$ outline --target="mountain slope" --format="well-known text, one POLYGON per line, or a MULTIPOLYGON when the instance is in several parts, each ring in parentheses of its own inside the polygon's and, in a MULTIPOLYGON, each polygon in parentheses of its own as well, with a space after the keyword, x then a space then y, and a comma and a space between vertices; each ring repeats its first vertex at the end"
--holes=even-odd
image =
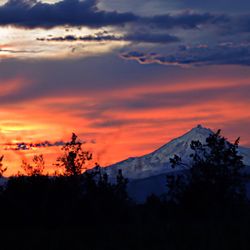
MULTIPOLYGON (((190 162, 190 155, 192 151, 190 145, 193 140, 198 140, 202 143, 205 143, 206 139, 213 131, 199 125, 182 136, 171 141, 155 151, 151 153, 144 156, 138 157, 130 158, 126 160, 112 165, 105 168, 104 171, 109 175, 111 179, 115 178, 117 174, 119 169, 122 169, 123 175, 131 180, 136 180, 143 179, 175 171, 181 170, 181 167, 176 168, 173 170, 169 162, 169 158, 173 157, 175 154, 180 156, 184 162, 190 162)), ((244 157, 244 161, 246 165, 250 165, 250 149, 241 147, 240 146, 239 151, 244 157)))

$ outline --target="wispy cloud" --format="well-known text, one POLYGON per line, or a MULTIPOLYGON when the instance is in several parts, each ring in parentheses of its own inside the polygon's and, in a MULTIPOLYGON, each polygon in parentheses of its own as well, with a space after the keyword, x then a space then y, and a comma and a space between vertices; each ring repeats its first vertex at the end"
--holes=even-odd
POLYGON ((67 143, 62 141, 53 142, 47 141, 43 141, 45 142, 35 143, 27 143, 23 142, 19 143, 6 143, 2 145, 0 145, 4 147, 4 150, 10 150, 21 151, 32 150, 38 148, 56 147, 64 146, 67 143))
POLYGON ((187 66, 222 65, 232 64, 235 65, 241 65, 250 66, 250 43, 243 43, 239 44, 229 43, 222 43, 215 46, 211 46, 207 44, 201 44, 193 47, 185 46, 180 46, 176 52, 172 54, 163 55, 156 53, 147 53, 134 51, 121 54, 121 58, 128 60, 134 60, 142 64, 151 64, 172 65, 187 66))
POLYGON ((140 32, 136 33, 121 35, 120 36, 113 34, 109 34, 105 32, 101 32, 94 35, 80 36, 70 35, 58 37, 41 38, 37 38, 38 41, 43 41, 64 42, 98 42, 119 41, 133 42, 140 43, 162 43, 166 44, 168 43, 179 42, 180 40, 178 37, 167 34, 157 33, 144 33, 140 32))

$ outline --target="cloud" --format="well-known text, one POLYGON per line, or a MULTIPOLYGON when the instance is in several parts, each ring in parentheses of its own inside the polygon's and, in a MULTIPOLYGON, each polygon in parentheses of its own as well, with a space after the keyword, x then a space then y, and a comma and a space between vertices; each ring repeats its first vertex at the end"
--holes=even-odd
MULTIPOLYGON (((150 15, 136 14, 133 10, 125 12, 102 8, 102 0, 62 0, 51 4, 36 0, 10 0, 5 4, 0 6, 0 27, 4 32, 3 42, 7 44, 14 44, 15 48, 12 50, 8 47, 0 51, 2 59, 11 58, 20 58, 22 59, 33 58, 41 59, 48 58, 85 57, 112 51, 116 53, 118 48, 124 48, 129 45, 132 50, 137 50, 136 44, 142 43, 147 50, 148 46, 161 45, 181 42, 192 44, 194 41, 201 42, 221 41, 224 36, 229 36, 228 27, 233 27, 234 33, 240 22, 244 22, 245 31, 247 28, 247 18, 242 16, 240 19, 225 14, 184 10, 173 11, 166 9, 158 14, 153 12, 150 15), (70 46, 64 42, 79 42, 74 46, 70 46), (101 30, 109 30, 109 32, 97 32, 101 30), (11 36, 7 35, 12 32, 11 36), (54 42, 50 44, 47 42, 54 42), (38 28, 42 29, 34 30, 38 28)), ((232 38, 231 40, 241 39, 242 33, 236 38, 232 38)), ((152 60, 159 60, 155 58, 152 60)))
MULTIPOLYGON (((155 83, 159 83, 163 86, 167 86, 174 85, 181 82, 187 82, 200 81, 200 79, 211 79, 211 82, 224 78, 228 81, 240 79, 249 79, 249 71, 242 67, 230 66, 230 69, 224 66, 217 67, 194 67, 190 68, 182 67, 160 67, 156 64, 152 64, 142 65, 138 63, 131 63, 125 60, 121 60, 118 56, 111 54, 104 55, 77 60, 61 60, 53 61, 47 60, 43 61, 30 61, 6 60, 1 62, 0 73, 0 86, 16 77, 22 79, 20 86, 0 97, 1 106, 8 106, 26 104, 38 100, 55 97, 69 97, 74 98, 78 96, 84 97, 95 96, 101 99, 113 91, 120 93, 125 92, 126 94, 127 89, 134 88, 148 87, 155 83)), ((79 110, 77 106, 70 106, 70 113, 79 110)), ((134 57, 142 57, 145 53, 136 53, 134 57)), ((92 104, 84 100, 84 104, 92 104)), ((150 56, 156 56, 153 52, 150 56)), ((54 108, 54 102, 50 108, 54 108)), ((108 107, 111 109, 116 105, 108 107)), ((60 102, 59 106, 63 106, 60 102)))
MULTIPOLYGON (((147 49, 157 44, 161 46, 165 44, 182 42, 194 46, 194 43, 208 43, 211 48, 212 44, 227 41, 232 41, 239 44, 243 41, 249 41, 250 23, 250 18, 248 12, 237 13, 213 12, 209 9, 205 10, 198 8, 192 8, 196 1, 189 0, 191 8, 185 9, 180 6, 186 6, 183 0, 179 4, 175 4, 176 8, 167 8, 168 4, 163 3, 163 1, 156 0, 158 7, 162 5, 162 11, 157 12, 148 10, 147 11, 138 13, 131 8, 126 9, 112 8, 106 8, 102 0, 63 0, 48 4, 44 2, 36 0, 10 0, 5 4, 0 6, 0 28, 4 30, 3 42, 9 44, 14 44, 15 48, 12 50, 8 47, 0 51, 2 59, 9 58, 35 58, 42 59, 46 58, 85 57, 102 53, 107 53, 111 51, 116 52, 118 48, 124 48, 132 43, 130 50, 138 50, 137 43, 146 43, 143 48, 147 49), (71 42, 86 43, 70 47, 68 44, 62 42, 71 42), (113 33, 103 32, 97 32, 105 29, 113 33), (44 30, 32 30, 37 28, 41 28, 44 30), (11 36, 7 35, 12 32, 11 36), (55 42, 50 44, 47 42, 55 42)), ((176 60, 175 56, 181 56, 177 50, 178 55, 164 56, 166 55, 159 50, 159 57, 154 57, 146 55, 147 58, 138 58, 138 62, 145 63, 152 61, 161 64, 178 64, 187 65, 188 63, 176 60)), ((146 9, 154 3, 149 0, 150 4, 143 0, 139 0, 146 9)), ((120 5, 111 0, 113 6, 120 5)), ((220 0, 225 4, 224 0, 220 0)))
POLYGON ((110 128, 114 128, 122 126, 126 127, 133 126, 131 127, 140 126, 148 126, 157 127, 165 125, 165 124, 185 122, 196 121, 198 125, 199 121, 203 119, 214 119, 218 118, 217 115, 209 115, 205 116, 199 115, 201 116, 182 118, 164 118, 158 119, 160 118, 154 119, 150 118, 132 119, 129 118, 125 119, 121 117, 119 118, 110 117, 110 118, 105 117, 104 116, 102 121, 95 121, 91 123, 91 127, 97 128, 100 129, 110 128))
POLYGON ((35 143, 24 143, 26 142, 18 143, 14 143, 16 144, 11 143, 7 143, 2 146, 4 146, 4 150, 9 150, 22 151, 31 150, 37 148, 57 147, 63 146, 67 143, 66 142, 60 141, 53 142, 47 141, 43 141, 45 142, 35 143))
MULTIPOLYGON (((61 141, 57 141, 53 142, 49 141, 42 141, 44 142, 34 143, 28 143, 24 142, 18 143, 7 143, 0 145, 4 147, 4 150, 24 151, 28 150, 32 150, 38 148, 43 148, 56 147, 60 147, 64 146, 69 142, 61 141)), ((92 144, 96 144, 96 141, 92 139, 93 140, 87 141, 81 141, 83 144, 88 143, 92 144)))
POLYGON ((142 95, 138 96, 133 100, 123 100, 117 101, 114 106, 118 109, 134 110, 157 109, 162 107, 169 108, 182 107, 199 104, 200 103, 209 102, 222 99, 230 101, 235 99, 248 101, 249 97, 250 86, 233 86, 231 87, 227 87, 215 88, 200 90, 186 90, 182 91, 170 92, 149 93, 142 95))
POLYGON ((87 0, 83 1, 79 0, 64 0, 51 4, 44 3, 36 0, 10 0, 5 4, 0 7, 0 25, 10 25, 28 28, 35 28, 39 27, 46 28, 51 28, 64 25, 77 26, 100 27, 122 25, 129 23, 135 23, 145 25, 152 25, 156 27, 160 27, 166 29, 178 27, 188 29, 196 28, 200 25, 205 24, 216 24, 227 21, 226 17, 219 15, 215 15, 208 13, 197 13, 186 11, 176 15, 165 14, 161 15, 148 16, 146 17, 137 15, 132 12, 105 11, 98 8, 99 0, 87 0))
POLYGON ((245 12, 250 9, 250 4, 249 0, 237 0, 239 1, 231 0, 207 0, 203 1, 193 0, 135 0, 137 1, 131 0, 122 1, 112 0, 101 0, 100 5, 107 10, 116 10, 121 12, 128 11, 132 11, 138 14, 143 15, 152 15, 152 13, 160 14, 159 13, 165 14, 166 10, 171 11, 178 11, 182 10, 193 9, 197 11, 210 11, 218 13, 230 13, 228 14, 234 13, 245 12))
POLYGON ((120 13, 113 11, 109 12, 98 10, 97 5, 98 1, 94 0, 87 0, 83 1, 77 0, 65 0, 52 4, 43 3, 35 0, 9 0, 6 4, 0 7, 0 25, 11 25, 28 28, 34 28, 38 27, 49 28, 65 25, 78 26, 85 25, 91 27, 97 27, 109 25, 118 25, 137 20, 137 18, 133 13, 120 13))
POLYGON ((0 53, 3 52, 7 52, 13 54, 21 54, 25 53, 23 54, 29 53, 34 54, 41 53, 44 51, 38 50, 19 50, 5 49, 1 49, 0 47, 0 53))
POLYGON ((38 41, 51 41, 62 42, 66 41, 69 42, 74 41, 93 42, 112 41, 120 41, 124 39, 122 38, 112 34, 109 34, 102 32, 94 35, 80 36, 71 35, 55 37, 43 38, 37 38, 38 41))
MULTIPOLYGON (((153 64, 145 65, 120 59, 113 55, 105 55, 78 60, 36 61, 5 60, 1 62, 0 73, 1 84, 5 84, 9 77, 19 76, 29 80, 27 85, 23 86, 14 92, 10 91, 0 98, 1 108, 1 120, 5 123, 20 123, 20 125, 12 124, 0 125, 9 141, 39 142, 48 139, 53 142, 59 139, 65 141, 73 130, 83 138, 89 140, 93 138, 97 140, 97 144, 90 144, 94 152, 99 152, 108 145, 112 144, 101 164, 111 163, 129 156, 149 152, 170 139, 181 134, 196 124, 201 123, 209 127, 221 128, 222 122, 226 124, 232 119, 242 119, 248 121, 249 99, 250 88, 238 88, 242 82, 247 82, 250 78, 250 71, 245 67, 234 66, 198 67, 187 68, 179 67, 163 67, 153 64), (182 118, 186 120, 168 121, 177 118, 182 118), (210 87, 215 86, 214 90, 202 89, 210 87), (229 88, 232 83, 236 84, 235 88, 229 88), (225 87, 221 89, 215 89, 221 85, 225 87), (86 137, 85 133, 91 134, 86 137), (114 138, 112 142, 110 138, 114 138)), ((34 153, 41 152, 59 152, 60 147, 50 147, 34 150, 34 153)), ((32 151, 6 151, 5 154, 32 154, 32 151)), ((250 138, 248 134, 244 134, 245 140, 249 145, 250 138)))
MULTIPOLYGON (((208 102, 217 101, 221 99, 231 101, 236 99, 240 102, 241 101, 248 101, 250 94, 250 85, 244 85, 240 86, 236 85, 234 86, 221 87, 215 88, 207 88, 199 90, 185 90, 173 92, 164 92, 164 91, 157 93, 149 93, 138 96, 133 100, 121 102, 119 100, 120 105, 129 109, 133 110, 148 109, 156 109, 162 107, 171 108, 180 107, 184 107, 192 105, 197 105, 200 103, 204 103, 208 102)), ((113 106, 119 107, 119 103, 113 106)))
POLYGON ((245 14, 247 15, 241 15, 240 17, 236 18, 237 26, 235 27, 236 33, 237 31, 240 32, 250 32, 250 14, 245 14))
POLYGON ((230 18, 225 15, 219 15, 208 13, 209 12, 202 13, 190 11, 182 11, 181 13, 173 15, 168 14, 160 15, 156 15, 152 17, 144 18, 145 22, 147 22, 155 26, 166 29, 175 28, 177 27, 185 29, 192 29, 199 28, 200 25, 213 24, 215 25, 227 23, 230 21, 230 18))
POLYGON ((133 33, 120 36, 115 35, 101 32, 94 35, 82 36, 69 35, 65 36, 44 38, 37 38, 38 41, 42 41, 67 42, 97 42, 118 41, 122 41, 133 42, 140 43, 138 42, 151 43, 164 43, 179 42, 180 40, 178 37, 167 34, 157 33, 142 33, 142 32, 131 34, 133 33))
POLYGON ((26 79, 27 84, 8 94, 0 97, 0 105, 8 105, 26 103, 33 100, 38 100, 42 98, 47 98, 53 96, 71 96, 80 95, 87 96, 92 94, 107 93, 115 89, 122 90, 135 85, 135 80, 137 85, 141 85, 148 84, 152 81, 161 78, 162 74, 167 74, 167 70, 163 70, 158 67, 154 68, 154 71, 150 70, 146 72, 144 68, 139 65, 126 64, 126 63, 115 55, 111 54, 107 54, 99 56, 75 60, 57 60, 53 61, 49 60, 33 61, 21 61, 10 59, 1 62, 0 73, 0 85, 5 82, 13 78, 14 76, 26 79))
POLYGON ((176 1, 174 0, 169 0, 166 2, 175 2, 177 8, 190 8, 200 10, 219 11, 221 11, 231 13, 240 12, 244 12, 250 8, 250 2, 247 0, 237 0, 239 1, 231 0, 211 0, 207 1, 187 0, 181 0, 176 3, 176 1))
POLYGON ((250 66, 250 43, 242 43, 238 44, 230 43, 222 43, 213 47, 206 44, 196 46, 192 47, 186 46, 180 46, 176 52, 172 54, 163 55, 156 53, 147 53, 134 51, 120 54, 121 58, 128 60, 134 60, 142 64, 155 64, 168 65, 191 66, 214 65, 239 65, 250 66))
MULTIPOLYGON (((140 126, 147 126, 153 123, 155 127, 161 127, 163 124, 171 121, 169 114, 166 110, 180 110, 184 109, 193 110, 198 109, 207 105, 211 105, 212 109, 208 112, 204 110, 194 116, 193 121, 205 120, 212 119, 223 119, 223 116, 227 113, 220 113, 220 109, 222 108, 224 112, 227 108, 226 102, 232 106, 237 102, 237 105, 243 105, 243 109, 247 109, 246 103, 248 103, 250 90, 249 84, 222 84, 222 86, 211 85, 211 83, 202 88, 196 87, 193 89, 179 89, 176 85, 176 89, 172 89, 171 91, 164 90, 163 86, 159 87, 158 91, 150 92, 150 90, 144 93, 131 94, 127 97, 123 96, 118 97, 108 98, 88 108, 84 107, 80 108, 86 112, 81 115, 91 122, 91 127, 100 129, 109 129, 140 126), (152 113, 159 114, 160 109, 162 114, 166 113, 167 114, 160 119, 155 117, 152 113), (143 116, 151 112, 151 116, 143 116), (131 114, 139 114, 135 116, 131 114)), ((229 114, 233 120, 237 115, 246 116, 247 114, 241 110, 240 113, 232 117, 230 111, 229 114)), ((177 118, 180 117, 175 111, 173 116, 177 118)), ((192 117, 192 112, 188 115, 192 117)))
POLYGON ((230 140, 234 140, 240 136, 241 137, 240 144, 245 146, 250 147, 250 142, 248 138, 249 136, 250 118, 250 116, 249 116, 244 119, 236 119, 229 122, 224 122, 221 127, 222 131, 227 132, 225 133, 230 134, 230 140))

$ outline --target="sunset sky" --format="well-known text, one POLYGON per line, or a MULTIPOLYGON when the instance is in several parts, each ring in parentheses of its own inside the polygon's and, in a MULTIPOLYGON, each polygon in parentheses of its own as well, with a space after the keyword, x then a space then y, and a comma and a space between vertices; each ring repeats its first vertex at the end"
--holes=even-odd
POLYGON ((118 0, 49 0, 45 1, 27 0, 0 0, 0 122, 1 154, 5 155, 4 164, 8 166, 8 175, 16 172, 22 160, 31 160, 33 154, 44 154, 50 170, 60 152, 61 144, 70 139, 72 131, 76 133, 85 144, 86 149, 93 151, 96 161, 103 166, 119 161, 131 156, 138 156, 153 151, 170 140, 186 132, 199 123, 214 130, 221 128, 225 136, 231 140, 241 135, 241 145, 250 146, 250 0, 244 0, 118 0), (26 150, 14 150, 17 143, 42 143, 49 140, 51 146, 26 150))

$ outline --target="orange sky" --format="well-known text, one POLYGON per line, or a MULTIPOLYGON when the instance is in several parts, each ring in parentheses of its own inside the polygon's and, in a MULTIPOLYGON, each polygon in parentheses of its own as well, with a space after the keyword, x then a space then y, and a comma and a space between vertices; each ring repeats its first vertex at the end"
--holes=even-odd
MULTIPOLYGON (((164 85, 160 82, 145 86, 127 88, 122 92, 116 89, 105 93, 101 92, 85 96, 81 93, 49 97, 42 97, 19 104, 0 107, 1 119, 0 123, 2 144, 19 142, 38 143, 47 140, 53 142, 62 140, 69 141, 72 132, 78 133, 80 139, 86 141, 84 147, 94 153, 93 166, 96 161, 103 166, 119 161, 131 156, 138 156, 153 151, 171 139, 181 135, 198 124, 202 124, 213 129, 225 128, 224 133, 230 140, 242 135, 242 144, 250 146, 250 139, 240 127, 237 131, 233 128, 234 121, 249 120, 250 101, 238 98, 237 102, 233 101, 239 88, 249 88, 248 79, 238 79, 236 84, 234 79, 220 79, 216 82, 209 80, 189 80, 170 85, 164 85), (212 100, 189 101, 182 105, 166 104, 143 107, 130 108, 119 103, 130 103, 142 96, 163 94, 174 96, 190 95, 190 99, 196 93, 212 93, 220 91, 219 96, 215 95, 212 100), (100 106, 105 105, 112 99, 116 105, 105 109, 100 116, 93 117, 91 112, 100 106), (233 91, 227 91, 230 87, 233 91)), ((31 161, 33 154, 44 154, 48 166, 46 171, 52 171, 56 168, 52 166, 61 152, 60 147, 54 147, 21 151, 5 150, 3 145, 0 153, 5 155, 4 164, 9 167, 6 175, 16 174, 22 160, 31 161)), ((30 84, 28 79, 15 78, 1 84, 0 95, 6 95, 10 92, 16 91, 30 84)))

